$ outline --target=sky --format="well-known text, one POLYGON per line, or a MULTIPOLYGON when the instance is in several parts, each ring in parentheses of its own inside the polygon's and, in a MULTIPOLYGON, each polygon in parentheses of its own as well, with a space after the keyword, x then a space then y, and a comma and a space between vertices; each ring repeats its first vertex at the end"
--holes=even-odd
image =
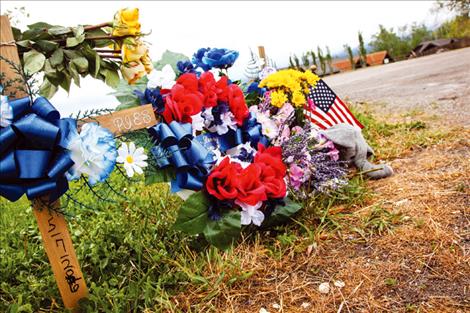
MULTIPOLYGON (((75 26, 79 24, 95 24, 111 21, 115 12, 124 7, 139 7, 142 31, 150 34, 144 38, 150 45, 150 57, 157 62, 166 49, 190 56, 200 47, 212 47, 233 49, 240 51, 240 57, 229 71, 231 78, 240 78, 250 57, 250 49, 256 52, 259 45, 264 45, 268 57, 280 67, 287 66, 289 56, 293 53, 299 55, 308 50, 329 46, 333 54, 342 52, 343 44, 349 44, 353 48, 357 46, 357 32, 362 31, 366 44, 378 30, 379 24, 396 29, 401 26, 415 22, 424 23, 432 29, 451 16, 449 12, 443 11, 433 14, 434 1, 309 1, 59 1, 9 1, 1 0, 1 13, 23 6, 30 17, 21 17, 17 27, 22 28, 29 24, 40 21, 65 26, 75 26)), ((68 95, 63 89, 53 97, 52 101, 65 116, 80 109, 101 108, 114 108, 117 104, 117 100, 108 94, 113 90, 101 82, 89 78, 82 81, 81 88, 74 86, 68 95)))

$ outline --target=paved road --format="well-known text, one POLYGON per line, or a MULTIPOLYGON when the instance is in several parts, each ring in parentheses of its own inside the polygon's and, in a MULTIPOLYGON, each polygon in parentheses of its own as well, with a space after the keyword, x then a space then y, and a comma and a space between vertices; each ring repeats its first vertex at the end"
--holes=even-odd
POLYGON ((470 126, 470 48, 465 48, 419 58, 348 72, 326 77, 325 80, 339 96, 353 102, 386 103, 386 109, 400 112, 415 109, 427 111, 432 114, 444 114, 455 119, 461 125, 470 126))

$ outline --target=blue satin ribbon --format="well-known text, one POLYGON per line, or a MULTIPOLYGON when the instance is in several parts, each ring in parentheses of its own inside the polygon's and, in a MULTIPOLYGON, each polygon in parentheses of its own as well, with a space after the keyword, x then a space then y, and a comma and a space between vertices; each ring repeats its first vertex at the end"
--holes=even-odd
POLYGON ((238 130, 230 130, 225 134, 218 137, 219 148, 223 152, 243 143, 250 142, 251 146, 256 149, 259 142, 266 146, 268 145, 268 140, 262 133, 262 126, 257 122, 255 114, 251 112, 248 118, 244 122, 241 128, 236 129, 238 130))
POLYGON ((151 151, 156 161, 159 168, 164 168, 172 165, 176 170, 176 179, 171 182, 172 192, 176 192, 182 189, 199 190, 203 188, 204 180, 208 174, 210 166, 215 162, 213 153, 205 148, 198 139, 193 137, 192 133, 191 124, 187 123, 185 124, 174 121, 169 124, 161 123, 149 129, 150 134, 159 143, 151 151))
POLYGON ((76 120, 67 118, 60 120, 60 114, 46 98, 40 97, 31 104, 30 98, 27 97, 9 101, 13 114, 13 121, 11 125, 0 129, 0 195, 11 201, 17 201, 24 193, 30 199, 49 195, 49 201, 53 202, 69 189, 65 174, 74 164, 66 150, 66 143, 70 130, 76 129, 76 120))

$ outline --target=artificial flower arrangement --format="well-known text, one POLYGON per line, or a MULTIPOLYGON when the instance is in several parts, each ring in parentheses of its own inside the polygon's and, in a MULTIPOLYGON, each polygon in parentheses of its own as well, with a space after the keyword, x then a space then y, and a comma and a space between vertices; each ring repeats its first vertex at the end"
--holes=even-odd
POLYGON ((309 71, 302 72, 294 69, 289 69, 278 71, 272 68, 265 68, 260 74, 260 81, 254 81, 247 87, 247 93, 259 95, 257 105, 251 107, 256 114, 257 119, 262 125, 267 124, 271 125, 269 133, 272 144, 281 147, 283 152, 282 159, 287 166, 288 188, 294 191, 297 199, 308 199, 319 193, 327 194, 338 189, 347 184, 347 170, 344 162, 339 161, 339 152, 333 142, 329 141, 313 123, 306 117, 305 108, 312 104, 308 94, 321 78, 309 71))
MULTIPOLYGON (((270 84, 271 90, 251 87, 260 97, 258 102, 248 108, 243 90, 224 73, 219 70, 229 68, 239 54, 231 50, 205 48, 197 50, 191 61, 177 62, 178 76, 169 65, 149 76, 146 91, 139 92, 142 103, 152 103, 156 112, 161 118, 161 122, 148 130, 156 145, 152 148, 153 164, 146 173, 148 183, 171 181, 171 191, 178 193, 185 201, 178 213, 175 228, 192 235, 203 234, 208 242, 220 248, 226 248, 237 239, 243 228, 262 228, 286 221, 302 207, 292 199, 301 200, 309 196, 311 192, 326 192, 338 188, 344 184, 345 171, 338 159, 338 153, 333 144, 307 126, 297 124, 295 117, 295 107, 300 108, 306 101, 303 91, 319 79, 312 73, 291 72, 276 79, 278 85, 270 84), (289 197, 289 190, 304 196, 289 197), (282 101, 275 98, 282 97, 282 101)), ((281 76, 273 70, 266 69, 272 75, 281 76)))
POLYGON ((4 197, 10 201, 16 201, 25 194, 31 200, 48 196, 47 201, 51 203, 58 199, 69 190, 68 182, 82 179, 91 189, 95 184, 105 182, 118 163, 122 163, 128 176, 132 177, 135 172, 143 174, 142 168, 147 167, 146 158, 143 148, 136 148, 132 141, 129 145, 125 143, 117 150, 117 141, 111 132, 95 123, 85 123, 78 127, 76 118, 61 118, 59 113, 45 97, 38 97, 33 101, 28 97, 13 100, 9 100, 7 96, 0 95, 0 161, 2 168, 0 175, 0 196, 4 197))
POLYGON ((88 75, 101 80, 112 87, 116 87, 119 82, 119 71, 126 80, 131 84, 152 70, 153 66, 148 54, 148 48, 143 42, 138 9, 125 8, 118 11, 114 16, 113 21, 92 25, 80 25, 76 27, 66 27, 40 22, 29 25, 26 31, 13 28, 14 37, 22 63, 25 74, 30 75, 40 72, 44 72, 44 78, 40 90, 40 94, 50 99, 60 87, 68 92, 72 81, 80 87, 80 78, 88 75))

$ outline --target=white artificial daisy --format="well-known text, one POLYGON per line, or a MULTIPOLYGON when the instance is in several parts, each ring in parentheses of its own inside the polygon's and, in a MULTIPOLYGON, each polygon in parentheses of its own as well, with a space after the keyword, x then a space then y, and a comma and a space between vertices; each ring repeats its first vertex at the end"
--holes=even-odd
POLYGON ((149 75, 147 75, 148 79, 147 88, 155 88, 160 87, 164 89, 171 89, 176 82, 175 83, 176 75, 176 74, 171 66, 171 65, 168 64, 163 67, 161 71, 157 70, 153 70, 149 75))
POLYGON ((144 148, 140 147, 136 149, 134 142, 132 142, 128 145, 123 142, 121 146, 118 150, 118 157, 116 158, 116 162, 124 164, 124 168, 128 177, 133 177, 135 172, 139 174, 144 174, 142 169, 148 165, 145 161, 148 157, 144 152, 144 148))
POLYGON ((191 116, 192 122, 192 127, 193 135, 195 135, 197 131, 202 131, 204 127, 204 117, 202 117, 202 112, 200 112, 196 114, 191 116))
POLYGON ((252 206, 237 200, 234 202, 242 208, 241 217, 241 225, 248 225, 252 223, 258 226, 260 226, 264 220, 265 217, 263 212, 258 209, 262 206, 263 202, 259 201, 256 205, 252 206))
POLYGON ((1 99, 0 106, 0 127, 6 127, 10 125, 13 119, 13 111, 8 101, 8 97, 1 94, 0 99, 1 99))

